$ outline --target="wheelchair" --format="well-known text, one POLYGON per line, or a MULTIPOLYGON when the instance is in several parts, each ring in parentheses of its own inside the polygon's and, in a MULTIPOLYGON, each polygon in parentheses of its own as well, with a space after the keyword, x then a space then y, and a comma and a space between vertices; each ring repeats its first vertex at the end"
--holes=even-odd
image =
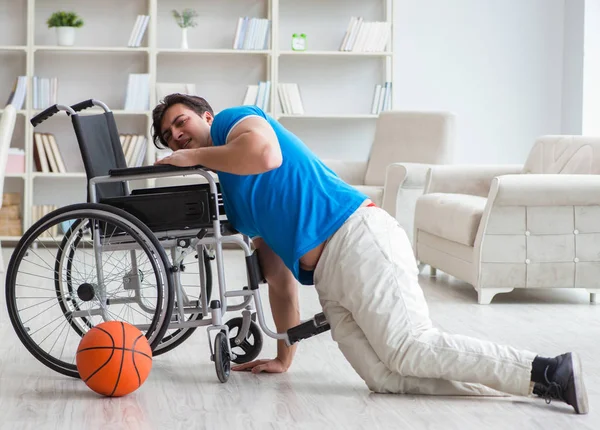
POLYGON ((165 353, 183 343, 198 327, 205 326, 209 337, 210 359, 214 362, 218 381, 227 382, 232 362, 244 363, 255 359, 261 351, 264 334, 290 345, 328 330, 329 326, 322 312, 281 334, 271 330, 265 322, 258 286, 264 282, 256 251, 250 238, 239 233, 228 223, 219 186, 210 171, 200 166, 185 168, 164 165, 127 168, 113 113, 104 102, 92 99, 70 106, 54 104, 30 120, 34 127, 63 110, 71 118, 87 177, 87 202, 62 207, 44 216, 25 232, 11 256, 6 279, 6 301, 10 320, 21 342, 35 358, 48 367, 64 375, 79 377, 75 361, 79 341, 91 328, 105 321, 122 321, 134 325, 146 336, 155 356, 165 353), (227 290, 223 257, 223 244, 235 245, 244 252, 247 284, 236 290, 227 290), (131 189, 129 182, 184 175, 200 175, 206 182, 192 185, 131 189), (212 261, 216 264, 216 297, 211 299, 213 282, 212 261), (79 115, 80 111, 98 106, 104 112, 79 115), (224 322, 226 312, 241 311, 241 315, 224 322))

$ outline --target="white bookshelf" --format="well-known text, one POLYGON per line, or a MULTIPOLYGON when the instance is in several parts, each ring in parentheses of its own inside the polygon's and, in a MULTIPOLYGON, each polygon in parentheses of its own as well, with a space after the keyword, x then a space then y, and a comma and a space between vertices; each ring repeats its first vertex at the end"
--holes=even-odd
POLYGON ((273 51, 269 50, 246 50, 224 49, 187 49, 173 48, 171 49, 159 49, 155 52, 158 54, 167 54, 165 53, 188 55, 194 54, 215 55, 272 55, 273 51))
POLYGON ((79 53, 83 52, 96 53, 107 52, 105 53, 116 52, 125 52, 129 53, 136 52, 149 52, 149 48, 137 47, 136 48, 130 47, 122 47, 100 46, 35 46, 32 48, 33 52, 41 51, 54 52, 72 52, 79 53))
POLYGON ((281 56, 287 55, 304 56, 360 56, 383 57, 387 57, 393 54, 390 52, 357 52, 335 51, 295 51, 289 50, 291 51, 281 51, 277 54, 281 56))
MULTIPOLYGON (((103 100, 113 111, 120 133, 147 134, 149 144, 145 164, 151 164, 155 157, 155 149, 151 141, 151 108, 156 104, 155 87, 156 82, 176 82, 195 83, 198 94, 206 98, 217 112, 227 107, 241 104, 247 87, 261 80, 271 80, 270 104, 267 112, 304 140, 318 155, 327 158, 352 149, 355 158, 367 156, 377 116, 370 113, 375 85, 393 81, 393 25, 386 52, 341 52, 339 48, 351 16, 361 16, 368 21, 392 21, 393 0, 270 0, 217 2, 206 0, 106 0, 99 2, 72 0, 13 0, 4 3, 0 25, 0 114, 16 77, 23 74, 28 77, 28 91, 24 108, 19 111, 11 146, 26 150, 26 173, 7 175, 4 192, 21 192, 23 196, 23 231, 32 225, 32 206, 44 204, 62 205, 86 201, 86 178, 71 121, 63 112, 34 129, 28 121, 42 110, 33 109, 32 76, 58 77, 58 103, 71 104, 90 98, 103 100), (33 131, 53 133, 57 139, 69 173, 62 174, 37 172, 33 158, 33 131), (268 50, 232 50, 238 18, 243 16, 265 18, 271 21, 268 50), (47 29, 46 20, 55 10, 74 10, 84 19, 84 26, 77 30, 75 47, 57 46, 54 29, 47 29), (150 111, 128 111, 123 109, 129 73, 148 73, 150 77, 150 111), (306 115, 286 115, 282 113, 276 88, 279 82, 293 82, 299 84, 306 115), (181 32, 171 15, 171 9, 194 8, 199 14, 197 27, 188 29, 189 49, 180 49, 181 32), (150 20, 140 47, 132 48, 126 46, 135 20, 138 14, 149 15, 150 20), (307 51, 291 51, 291 33, 305 33, 308 37, 307 51)), ((95 108, 81 112, 85 115, 101 112, 95 108)), ((15 241, 18 237, 0 237, 0 241, 15 241)))

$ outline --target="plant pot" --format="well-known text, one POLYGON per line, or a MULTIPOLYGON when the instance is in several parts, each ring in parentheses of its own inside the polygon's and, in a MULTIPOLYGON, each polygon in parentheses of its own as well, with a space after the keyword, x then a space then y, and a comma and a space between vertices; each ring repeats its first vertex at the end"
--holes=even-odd
POLYGON ((188 44, 187 32, 187 28, 182 28, 181 43, 181 49, 189 49, 188 44))
POLYGON ((75 27, 56 27, 57 41, 58 46, 73 46, 75 38, 75 27))

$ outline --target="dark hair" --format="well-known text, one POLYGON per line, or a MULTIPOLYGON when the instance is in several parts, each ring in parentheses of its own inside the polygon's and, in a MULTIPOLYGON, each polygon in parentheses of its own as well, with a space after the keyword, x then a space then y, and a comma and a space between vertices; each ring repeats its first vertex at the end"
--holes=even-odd
POLYGON ((213 110, 209 103, 204 98, 197 96, 175 93, 166 96, 153 110, 152 115, 153 125, 152 123, 153 133, 152 137, 155 146, 160 149, 162 147, 168 147, 162 136, 161 129, 161 125, 164 115, 168 108, 176 104, 183 104, 192 110, 200 116, 207 112, 214 116, 213 110))

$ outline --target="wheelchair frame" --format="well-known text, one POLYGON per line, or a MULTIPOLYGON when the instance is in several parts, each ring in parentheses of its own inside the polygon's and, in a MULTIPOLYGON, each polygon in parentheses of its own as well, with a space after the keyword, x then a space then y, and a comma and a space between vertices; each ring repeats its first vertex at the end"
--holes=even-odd
MULTIPOLYGON (((230 360, 237 358, 232 351, 232 344, 239 345, 245 340, 256 319, 262 332, 274 339, 283 340, 289 345, 323 332, 330 328, 323 314, 319 314, 284 333, 278 333, 270 329, 265 321, 258 284, 264 282, 257 256, 250 238, 227 230, 227 223, 222 222, 221 217, 227 215, 219 212, 219 191, 215 180, 208 170, 202 167, 184 168, 163 165, 133 168, 111 169, 108 175, 88 178, 89 203, 102 212, 104 205, 99 199, 97 191, 100 184, 119 183, 124 185, 127 197, 132 195, 129 185, 129 181, 153 179, 177 176, 198 175, 204 177, 208 183, 210 203, 208 208, 212 226, 208 228, 177 230, 151 231, 164 251, 169 250, 171 259, 165 262, 165 266, 174 283, 168 285, 167 291, 174 307, 168 310, 165 317, 167 321, 161 321, 161 329, 182 329, 206 326, 209 339, 210 357, 215 363, 217 376, 221 382, 226 382, 230 372, 230 360), (185 293, 178 273, 186 257, 192 253, 203 256, 206 249, 214 250, 216 262, 219 298, 208 303, 205 264, 204 258, 198 257, 200 281, 200 300, 190 300, 185 293), (223 257, 223 244, 234 244, 243 250, 246 261, 248 285, 239 290, 227 290, 223 257), (228 325, 222 322, 227 311, 242 311, 242 322, 237 335, 231 340, 228 325), (227 300, 236 297, 242 298, 242 303, 230 305, 227 300), (201 318, 186 320, 186 315, 201 315, 201 318), (211 332, 216 332, 213 345, 211 332)), ((98 100, 90 99, 72 106, 54 105, 46 109, 31 120, 34 127, 58 112, 64 111, 71 116, 78 115, 78 111, 96 106, 101 107, 106 114, 111 112, 107 105, 98 100)), ((98 285, 105 289, 100 255, 105 249, 127 251, 132 236, 122 235, 122 241, 109 246, 103 243, 102 235, 98 231, 92 237, 98 285)), ((140 288, 136 265, 124 279, 123 289, 140 288), (127 282, 135 285, 126 286, 127 282)), ((107 297, 100 297, 104 304, 95 312, 106 321, 112 319, 106 310, 107 297)), ((130 222, 138 223, 136 229, 150 231, 138 218, 129 213, 130 222)), ((9 271, 19 269, 11 266, 16 263, 11 257, 9 271)), ((24 323, 12 318, 13 325, 24 323)), ((133 262, 135 250, 129 248, 133 262)), ((7 281, 7 298, 10 287, 7 281)), ((139 289, 134 298, 139 299, 139 289)), ((60 210, 68 213, 68 207, 60 210)), ((140 299, 137 304, 144 308, 140 299)), ((143 331, 149 327, 139 326, 143 331)), ((25 246, 20 241, 18 247, 25 246)), ((69 318, 77 314, 71 312, 69 318)), ((19 253, 17 248, 13 257, 19 253)), ((37 224, 29 229, 36 229, 37 224)))

